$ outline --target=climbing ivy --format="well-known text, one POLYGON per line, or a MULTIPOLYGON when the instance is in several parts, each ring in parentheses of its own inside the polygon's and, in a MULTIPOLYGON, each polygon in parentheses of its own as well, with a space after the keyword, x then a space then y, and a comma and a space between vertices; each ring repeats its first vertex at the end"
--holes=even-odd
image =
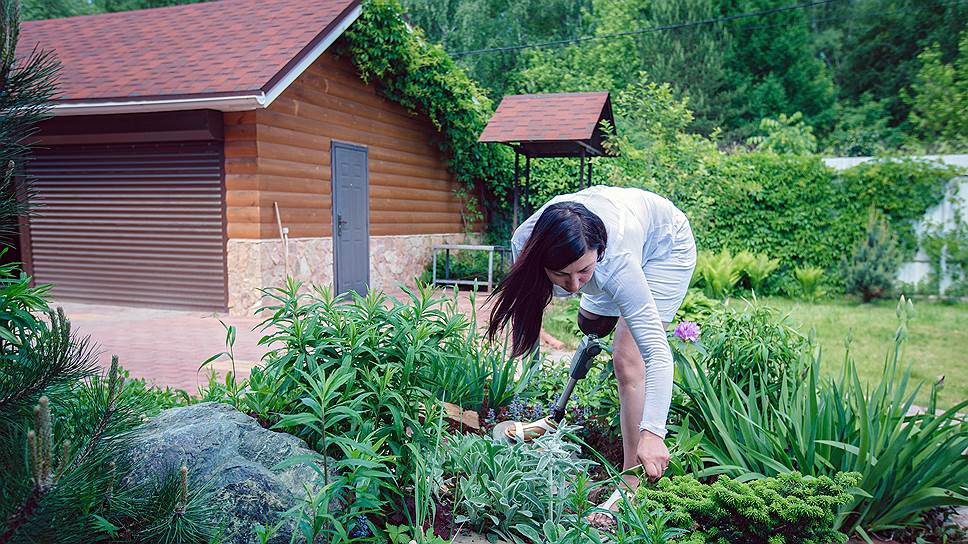
POLYGON ((410 26, 404 19, 402 5, 396 0, 368 0, 363 4, 362 13, 337 45, 337 53, 350 57, 364 81, 377 83, 382 94, 412 111, 429 118, 441 136, 438 144, 461 187, 456 192, 465 204, 464 222, 467 229, 485 219, 483 206, 495 202, 503 202, 511 183, 513 163, 511 151, 504 146, 492 146, 476 142, 493 112, 493 105, 476 82, 454 63, 441 46, 429 43, 421 30, 410 26))

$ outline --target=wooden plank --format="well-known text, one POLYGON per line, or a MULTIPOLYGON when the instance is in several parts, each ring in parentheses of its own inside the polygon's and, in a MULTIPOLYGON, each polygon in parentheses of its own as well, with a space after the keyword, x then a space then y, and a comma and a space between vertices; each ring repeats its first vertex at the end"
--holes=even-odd
POLYGON ((283 128, 307 134, 339 139, 346 130, 361 131, 377 136, 387 142, 402 142, 418 152, 436 153, 436 146, 430 143, 435 139, 435 135, 429 132, 363 118, 344 112, 345 107, 340 101, 324 108, 300 102, 297 113, 280 112, 271 109, 260 113, 260 125, 283 128))
POLYGON ((370 210, 392 211, 407 210, 414 212, 438 212, 459 213, 463 210, 463 206, 458 201, 437 201, 411 200, 383 198, 370 198, 370 210))
MULTIPOLYGON (((390 224, 405 224, 412 223, 416 217, 412 212, 406 211, 394 211, 370 210, 370 220, 371 224, 377 224, 381 223, 390 224)), ((419 221, 427 223, 448 223, 456 221, 460 221, 460 214, 453 212, 422 212, 419 216, 419 221)))
POLYGON ((261 226, 259 223, 239 222, 228 222, 226 227, 227 237, 229 240, 236 239, 257 239, 261 238, 261 226))
POLYGON ((431 168, 419 166, 408 165, 390 161, 380 160, 369 160, 369 172, 376 172, 399 175, 414 178, 434 179, 451 182, 454 181, 453 175, 447 170, 443 162, 440 163, 439 167, 431 168))
POLYGON ((371 185, 379 185, 391 187, 404 187, 438 191, 450 193, 457 188, 457 184, 448 181, 428 179, 375 172, 371 170, 369 178, 371 185))
POLYGON ((435 234, 456 233, 464 232, 463 224, 459 223, 408 223, 406 224, 371 224, 370 232, 370 236, 399 235, 435 234))
POLYGON ((402 120, 416 121, 431 130, 435 130, 432 124, 406 108, 376 93, 373 85, 365 86, 361 80, 354 80, 331 73, 321 74, 317 72, 310 71, 303 74, 295 84, 289 89, 295 89, 292 94, 296 94, 306 88, 317 93, 347 100, 361 104, 377 110, 381 110, 402 120))
POLYGON ((256 174, 259 170, 259 160, 254 157, 233 157, 225 160, 225 171, 226 175, 235 174, 256 174))
POLYGON ((224 126, 224 138, 226 141, 237 140, 256 140, 257 126, 255 123, 247 123, 245 124, 233 124, 224 126))
POLYGON ((231 124, 241 124, 254 123, 256 119, 256 110, 248 110, 250 111, 227 112, 223 113, 223 124, 227 126, 231 124))
POLYGON ((259 142, 259 157, 263 159, 267 158, 272 159, 303 163, 312 165, 321 161, 324 154, 328 156, 328 152, 324 152, 316 149, 309 149, 282 144, 263 141, 259 142))
POLYGON ((429 190, 397 187, 391 187, 371 184, 370 189, 370 198, 382 198, 406 200, 439 201, 458 201, 452 193, 433 190, 429 190))
POLYGON ((255 207, 242 207, 226 206, 226 223, 230 225, 234 223, 259 223, 262 219, 262 212, 261 208, 255 207))
POLYGON ((321 208, 330 209, 332 201, 330 195, 304 193, 269 191, 232 191, 226 193, 226 205, 242 207, 247 206, 259 206, 272 208, 274 202, 278 204, 280 208, 321 208))
POLYGON ((309 180, 302 178, 295 178, 262 174, 260 177, 260 189, 265 191, 270 190, 280 192, 293 192, 315 194, 329 194, 331 191, 331 184, 326 180, 309 180))
POLYGON ((229 174, 227 173, 225 177, 226 191, 229 192, 240 190, 258 190, 260 187, 259 174, 229 174))
MULTIPOLYGON (((287 145, 303 149, 322 150, 329 151, 331 139, 357 143, 371 147, 377 147, 420 158, 427 158, 434 157, 435 153, 432 148, 425 143, 382 135, 377 132, 358 128, 325 126, 324 135, 307 133, 296 128, 264 124, 260 124, 259 133, 259 142, 287 145)), ((283 118, 277 117, 272 121, 281 121, 283 118)), ((299 122, 297 118, 289 118, 295 120, 291 125, 299 122)))
POLYGON ((247 157, 258 157, 258 150, 257 143, 254 141, 242 140, 224 141, 224 153, 226 158, 247 157))
POLYGON ((258 165, 260 173, 268 175, 272 175, 291 178, 298 178, 316 181, 329 181, 331 169, 329 153, 325 153, 318 163, 312 164, 301 162, 264 158, 258 161, 258 165))

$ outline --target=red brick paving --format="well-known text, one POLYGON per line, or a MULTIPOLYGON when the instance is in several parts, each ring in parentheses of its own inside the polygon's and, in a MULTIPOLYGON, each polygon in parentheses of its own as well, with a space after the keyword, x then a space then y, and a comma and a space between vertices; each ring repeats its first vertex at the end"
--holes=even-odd
MULTIPOLYGON (((107 368, 113 355, 118 355, 120 364, 134 377, 144 378, 156 385, 176 387, 195 394, 199 386, 207 383, 206 371, 198 372, 199 365, 210 356, 225 350, 225 331, 218 318, 237 328, 237 338, 234 349, 240 373, 247 375, 249 368, 260 360, 264 350, 256 344, 261 335, 251 329, 261 321, 254 317, 234 317, 194 311, 177 311, 62 302, 55 301, 51 305, 63 307, 77 334, 91 337, 100 347, 100 363, 107 368)), ((216 367, 221 370, 228 368, 228 363, 219 363, 216 367)))
MULTIPOLYGON (((134 378, 143 378, 155 385, 183 389, 194 395, 208 382, 208 370, 199 371, 199 365, 209 357, 225 350, 225 331, 219 320, 236 327, 237 336, 234 348, 237 371, 241 377, 246 377, 250 368, 259 362, 266 350, 257 343, 264 333, 259 330, 252 330, 261 320, 254 316, 239 317, 194 311, 163 310, 53 301, 51 307, 63 307, 77 334, 89 337, 100 346, 100 365, 109 367, 112 355, 118 355, 120 363, 134 378)), ((487 293, 476 296, 478 330, 486 326, 489 308, 483 306, 487 293)), ((471 307, 468 292, 461 292, 458 306, 460 313, 470 316, 471 307)), ((222 375, 232 367, 225 358, 211 366, 222 375)), ((401 292, 389 293, 402 301, 406 296, 401 292)), ((450 291, 440 296, 450 296, 450 291)))

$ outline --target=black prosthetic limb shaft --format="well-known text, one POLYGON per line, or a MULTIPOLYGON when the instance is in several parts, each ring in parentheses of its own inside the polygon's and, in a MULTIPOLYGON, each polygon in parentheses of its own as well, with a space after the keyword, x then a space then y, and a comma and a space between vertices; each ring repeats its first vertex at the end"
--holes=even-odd
POLYGON ((590 367, 596 356, 604 350, 597 335, 592 334, 584 336, 572 359, 568 382, 550 416, 551 420, 558 424, 564 418, 566 406, 577 382, 587 376, 590 367))

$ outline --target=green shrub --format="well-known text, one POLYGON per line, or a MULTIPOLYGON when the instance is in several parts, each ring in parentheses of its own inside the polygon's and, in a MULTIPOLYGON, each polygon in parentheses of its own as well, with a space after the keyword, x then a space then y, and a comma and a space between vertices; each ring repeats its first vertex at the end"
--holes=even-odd
POLYGON ((743 272, 742 263, 738 261, 726 248, 717 253, 702 251, 698 253, 696 268, 694 274, 700 278, 704 293, 708 298, 722 299, 730 295, 741 277, 743 272))
POLYGON ((737 258, 740 262, 745 275, 749 282, 749 286, 754 293, 761 292, 764 284, 769 275, 779 267, 779 259, 771 259, 765 254, 755 254, 744 250, 737 258))
MULTIPOLYGON (((395 503, 421 485, 418 474, 429 452, 434 452, 442 425, 440 399, 478 410, 486 397, 493 407, 505 404, 523 390, 531 374, 516 377, 517 363, 497 348, 483 344, 471 319, 459 312, 455 298, 440 298, 427 285, 406 291, 409 299, 401 302, 375 291, 363 297, 354 293, 335 298, 326 288, 303 293, 300 283, 290 280, 284 288, 264 290, 273 302, 261 310, 268 315, 262 324, 269 330, 259 343, 270 348, 262 365, 254 370, 249 382, 243 385, 241 402, 265 422, 305 439, 314 449, 349 467, 364 466, 377 471, 359 481, 366 483, 373 510, 395 503), (370 457, 357 459, 361 451, 370 457)), ((351 520, 341 520, 344 529, 349 530, 351 520)))
POLYGON ((704 324, 717 307, 721 306, 719 302, 710 298, 705 296, 701 290, 691 288, 687 292, 677 312, 675 319, 676 322, 687 321, 704 324))
POLYGON ((455 491, 454 513, 456 523, 464 523, 481 532, 490 532, 515 542, 527 542, 531 532, 527 528, 537 529, 546 523, 579 522, 574 512, 582 513, 587 510, 585 499, 588 484, 587 471, 596 463, 577 457, 579 447, 568 439, 576 428, 566 426, 556 433, 551 433, 541 437, 532 444, 516 444, 510 445, 474 435, 452 436, 444 469, 453 480, 451 484, 455 491))
POLYGON ((697 355, 697 361, 710 381, 714 383, 724 380, 734 383, 744 389, 752 382, 776 395, 787 377, 798 372, 802 365, 802 357, 808 345, 807 340, 790 325, 785 317, 779 318, 776 311, 766 306, 748 301, 744 309, 738 310, 728 306, 717 308, 703 325, 700 339, 701 347, 697 355))
POLYGON ((835 379, 821 378, 819 349, 814 352, 804 375, 787 375, 775 396, 762 384, 770 378, 755 373, 745 386, 732 379, 711 380, 700 365, 679 353, 676 358, 680 384, 690 401, 679 408, 688 416, 689 432, 702 433, 700 448, 709 465, 707 473, 723 473, 737 478, 756 479, 796 470, 810 476, 833 476, 838 472, 857 472, 863 475, 858 487, 864 491, 838 513, 837 527, 849 534, 917 525, 921 514, 936 507, 968 505, 963 485, 968 479, 968 423, 956 415, 968 405, 967 400, 943 412, 936 412, 937 387, 933 385, 930 403, 923 415, 908 415, 920 386, 912 383, 910 366, 900 369, 900 353, 913 307, 902 298, 898 306, 900 324, 880 381, 869 387, 862 384, 848 353, 843 373, 835 379))
POLYGON ((809 266, 797 267, 794 271, 794 276, 798 285, 798 291, 797 295, 810 302, 815 302, 817 298, 824 294, 822 285, 825 272, 822 268, 809 266))
POLYGON ((800 155, 806 155, 814 153, 817 148, 817 140, 813 133, 813 128, 805 123, 801 112, 797 112, 789 116, 781 113, 778 118, 765 118, 760 121, 759 130, 766 134, 753 136, 747 139, 747 143, 754 146, 757 150, 800 155))
POLYGON ((682 543, 819 544, 842 543, 847 541, 847 536, 835 530, 837 512, 853 500, 849 489, 857 484, 861 475, 854 473, 837 473, 831 477, 823 476, 816 478, 806 477, 796 472, 787 472, 777 476, 748 482, 721 477, 708 486, 689 476, 679 476, 661 479, 655 486, 640 486, 638 493, 642 508, 653 509, 660 508, 671 513, 671 525, 692 531, 682 543))
POLYGON ((848 292, 860 294, 865 304, 874 299, 891 295, 899 262, 895 241, 885 220, 874 210, 870 211, 866 235, 856 243, 849 261, 845 257, 841 264, 848 292))

